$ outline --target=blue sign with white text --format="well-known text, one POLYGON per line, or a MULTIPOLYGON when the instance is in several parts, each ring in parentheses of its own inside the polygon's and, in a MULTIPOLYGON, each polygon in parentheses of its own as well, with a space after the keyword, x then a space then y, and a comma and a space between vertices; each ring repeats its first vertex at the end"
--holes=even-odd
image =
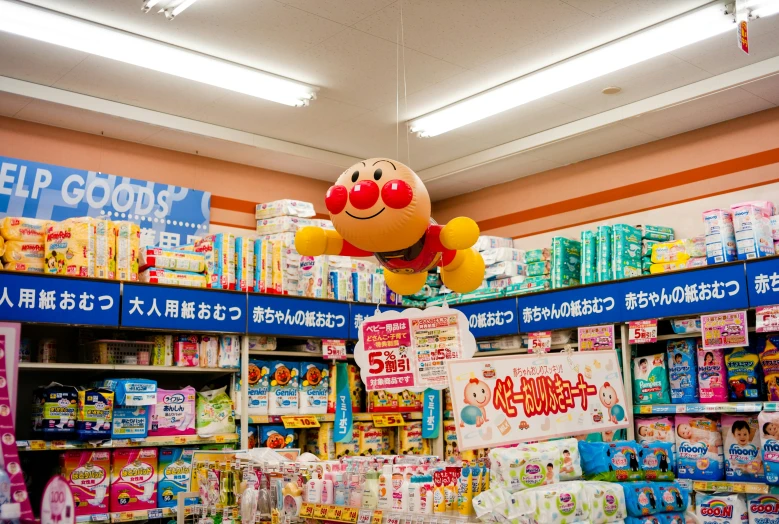
POLYGON ((158 245, 168 248, 190 243, 191 237, 208 234, 210 215, 210 193, 164 184, 90 171, 40 163, 0 156, 0 218, 8 216, 56 220, 85 216, 109 218, 113 220, 127 220, 139 224, 142 229, 141 245, 158 245))
POLYGON ((246 333, 246 295, 242 293, 212 290, 125 283, 123 287, 121 325, 125 327, 212 332, 246 333))
POLYGON ((719 311, 748 308, 748 299, 743 264, 722 266, 714 266, 699 270, 671 273, 628 281, 620 283, 619 299, 624 310, 621 321, 692 315, 719 311))
POLYGON ((312 338, 345 339, 349 338, 349 327, 350 311, 348 303, 268 295, 249 294, 249 334, 306 337, 312 338))
POLYGON ((520 318, 520 329, 522 333, 552 330, 618 322, 622 320, 623 307, 619 294, 618 283, 592 286, 585 286, 538 294, 530 294, 517 297, 517 308, 520 318))
POLYGON ((470 332, 477 338, 502 336, 519 334, 519 324, 517 316, 517 302, 515 297, 502 300, 495 300, 487 302, 477 302, 450 306, 460 311, 468 318, 470 332))
POLYGON ((0 321, 36 322, 119 327, 120 282, 100 281, 3 273, 0 283, 0 321))
POLYGON ((779 257, 773 257, 768 259, 755 261, 746 263, 746 270, 749 301, 750 307, 773 305, 779 304, 779 257))
MULTIPOLYGON (((364 320, 376 314, 376 305, 360 304, 350 304, 350 314, 351 318, 350 325, 350 334, 349 338, 355 340, 359 339, 360 328, 364 320)), ((405 308, 397 306, 379 305, 379 310, 383 312, 392 310, 402 312, 405 308)))

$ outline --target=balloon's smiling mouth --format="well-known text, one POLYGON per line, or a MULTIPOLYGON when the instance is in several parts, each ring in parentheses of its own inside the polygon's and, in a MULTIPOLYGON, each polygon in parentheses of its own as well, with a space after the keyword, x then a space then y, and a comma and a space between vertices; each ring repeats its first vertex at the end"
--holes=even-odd
POLYGON ((383 208, 378 212, 368 217, 360 217, 353 215, 347 211, 346 210, 346 214, 353 218, 360 220, 365 220, 373 218, 377 216, 383 212, 386 208, 387 207, 383 208))

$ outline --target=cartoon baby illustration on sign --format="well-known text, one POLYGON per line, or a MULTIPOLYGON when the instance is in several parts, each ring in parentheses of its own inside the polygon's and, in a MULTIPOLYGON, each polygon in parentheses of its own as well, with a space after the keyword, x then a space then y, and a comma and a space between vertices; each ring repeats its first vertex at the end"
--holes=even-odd
POLYGON ((460 426, 464 427, 465 424, 472 425, 479 427, 488 421, 485 408, 489 403, 492 396, 490 386, 484 382, 476 378, 471 378, 464 389, 464 401, 467 405, 462 409, 460 426))
POLYGON ((609 382, 605 382, 599 392, 599 397, 602 404, 608 411, 608 418, 612 423, 616 424, 625 419, 625 415, 624 408, 620 405, 615 388, 611 386, 609 382))

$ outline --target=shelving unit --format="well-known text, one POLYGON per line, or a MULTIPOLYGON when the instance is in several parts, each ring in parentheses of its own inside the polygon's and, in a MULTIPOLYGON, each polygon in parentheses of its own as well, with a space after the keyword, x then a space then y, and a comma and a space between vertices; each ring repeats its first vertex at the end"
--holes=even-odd
MULTIPOLYGON (((690 414, 713 413, 757 413, 764 409, 764 402, 734 402, 732 403, 708 403, 686 404, 669 404, 635 405, 632 411, 636 414, 690 414)), ((778 403, 770 403, 775 405, 778 403)))
POLYGON ((19 371, 35 371, 37 370, 56 371, 60 370, 65 371, 94 372, 103 371, 140 372, 147 373, 186 373, 190 374, 195 373, 212 374, 232 374, 239 373, 241 369, 221 368, 212 368, 176 366, 129 365, 123 364, 57 363, 19 362, 19 371))
POLYGON ((239 438, 238 434, 233 434, 217 435, 210 437, 200 437, 196 435, 170 436, 161 437, 157 436, 147 437, 143 439, 117 439, 95 442, 88 442, 61 440, 45 441, 41 440, 17 440, 17 446, 20 451, 38 451, 84 449, 111 449, 131 447, 154 447, 188 445, 197 445, 231 443, 238 442, 239 438))
MULTIPOLYGON (((282 416, 278 415, 249 415, 248 419, 251 424, 282 423, 282 416)), ((372 421, 374 416, 391 414, 389 413, 353 413, 352 416, 353 421, 372 421)), ((333 422, 335 419, 335 414, 326 414, 302 415, 309 417, 315 417, 318 422, 333 422)), ((412 412, 410 413, 399 413, 405 421, 411 421, 422 420, 422 412, 412 412)), ((238 416, 235 418, 239 419, 242 417, 238 416)))
MULTIPOLYGON (((275 350, 270 351, 249 351, 249 356, 256 358, 291 357, 308 358, 319 359, 323 358, 323 354, 293 351, 275 350)), ((354 354, 346 354, 346 360, 354 360, 354 354)))

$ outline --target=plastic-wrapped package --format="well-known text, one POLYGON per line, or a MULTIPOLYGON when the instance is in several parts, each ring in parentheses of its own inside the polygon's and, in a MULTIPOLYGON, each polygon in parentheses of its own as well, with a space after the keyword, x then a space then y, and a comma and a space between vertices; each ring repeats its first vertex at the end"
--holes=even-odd
POLYGON ((284 199, 266 203, 256 204, 255 219, 263 219, 284 216, 293 216, 303 218, 315 217, 316 213, 313 204, 308 202, 288 199, 284 199))
POLYGON ((499 262, 508 262, 525 263, 525 251, 508 247, 503 247, 501 248, 492 248, 482 251, 482 257, 486 266, 489 266, 499 262))
POLYGON ((196 399, 196 415, 195 427, 197 434, 202 437, 207 437, 220 434, 226 434, 235 433, 236 428, 233 403, 226 391, 225 387, 214 390, 207 389, 197 392, 196 399))
POLYGON ((753 415, 737 415, 723 414, 721 422, 722 433, 724 442, 725 470, 726 480, 737 482, 764 482, 765 478, 757 417, 753 415))
POLYGON ((677 404, 698 403, 697 371, 696 358, 698 346, 700 339, 689 339, 672 340, 667 342, 667 350, 669 373, 671 402, 677 404))
POLYGON ((126 221, 112 222, 116 233, 116 279, 122 281, 138 281, 139 275, 139 269, 138 260, 139 256, 141 231, 140 226, 132 222, 126 221))
POLYGON ((72 276, 95 277, 95 220, 89 217, 71 218, 61 222, 50 222, 46 230, 45 255, 45 269, 46 273, 72 276))
POLYGON ((553 288, 566 287, 579 284, 579 280, 581 273, 581 242, 561 237, 553 237, 552 242, 552 266, 551 271, 553 288))
POLYGON ((724 476, 724 460, 722 440, 718 417, 682 415, 676 415, 676 427, 677 477, 696 480, 722 480, 724 476))
POLYGON ((600 442, 592 442, 580 441, 579 450, 584 478, 588 480, 601 480, 611 482, 642 479, 642 474, 639 465, 639 445, 634 441, 600 442))
POLYGON ((640 225, 636 227, 640 230, 642 238, 666 242, 665 241, 674 240, 674 230, 670 227, 650 225, 640 225))
POLYGON ((597 256, 598 252, 597 243, 597 234, 593 231, 585 230, 581 232, 581 257, 580 284, 588 284, 597 282, 597 256))
POLYGON ((701 524, 746 524, 749 520, 744 494, 720 494, 696 493, 696 512, 697 521, 701 524))
POLYGON ((141 270, 151 267, 155 267, 169 269, 179 271, 186 271, 196 273, 202 273, 205 269, 205 256, 201 253, 186 250, 162 248, 158 247, 145 246, 140 249, 140 255, 139 262, 141 270))

